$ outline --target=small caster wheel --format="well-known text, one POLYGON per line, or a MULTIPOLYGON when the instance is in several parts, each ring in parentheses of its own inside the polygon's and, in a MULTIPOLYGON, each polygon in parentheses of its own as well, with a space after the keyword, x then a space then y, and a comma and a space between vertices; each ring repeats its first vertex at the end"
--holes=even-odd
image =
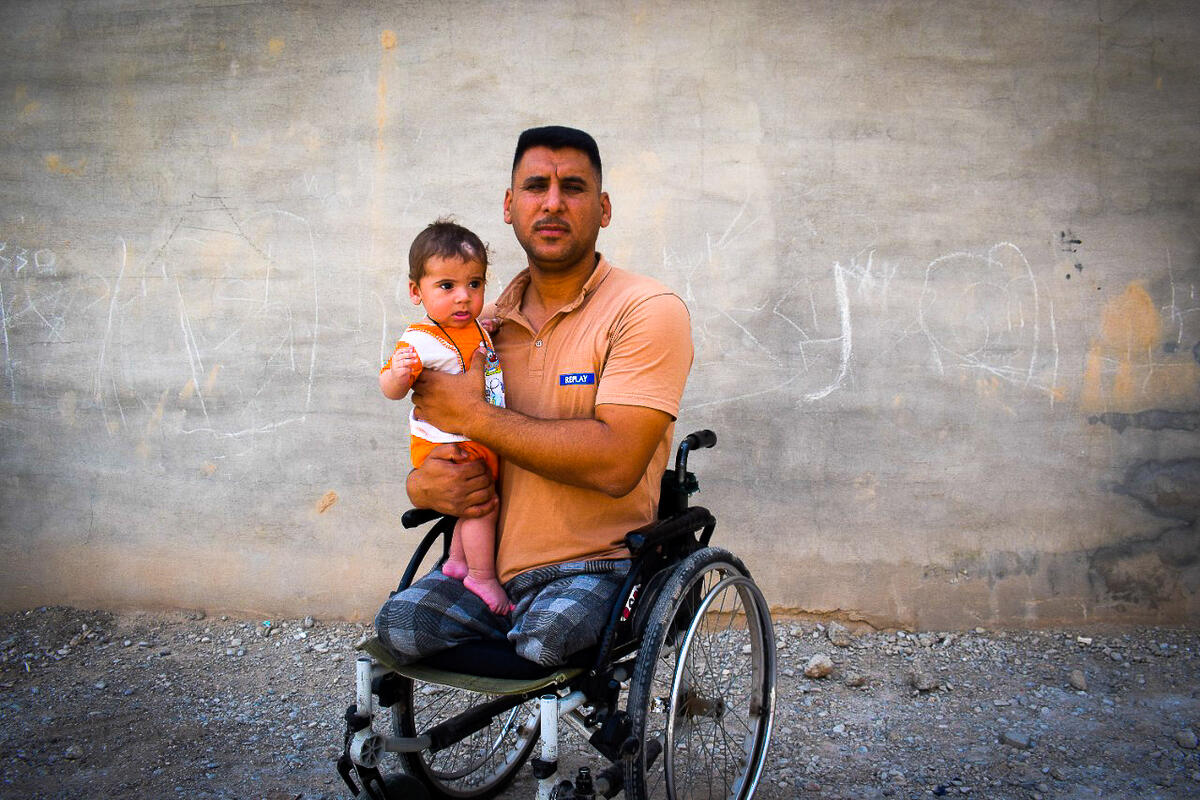
POLYGON ((430 795, 426 786, 416 777, 403 773, 397 773, 384 778, 384 786, 388 800, 430 800, 430 795))

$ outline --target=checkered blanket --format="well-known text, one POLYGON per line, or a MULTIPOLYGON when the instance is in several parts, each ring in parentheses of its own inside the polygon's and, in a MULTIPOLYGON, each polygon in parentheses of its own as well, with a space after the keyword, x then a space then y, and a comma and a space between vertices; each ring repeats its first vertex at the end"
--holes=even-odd
POLYGON ((434 570, 403 591, 392 595, 378 613, 375 623, 379 638, 401 664, 412 663, 468 640, 510 641, 518 655, 545 666, 561 664, 571 654, 597 643, 606 623, 614 596, 630 567, 629 560, 595 560, 562 563, 525 572, 506 583, 505 588, 516 609, 506 618, 492 614, 482 600, 465 588, 461 582, 434 570))

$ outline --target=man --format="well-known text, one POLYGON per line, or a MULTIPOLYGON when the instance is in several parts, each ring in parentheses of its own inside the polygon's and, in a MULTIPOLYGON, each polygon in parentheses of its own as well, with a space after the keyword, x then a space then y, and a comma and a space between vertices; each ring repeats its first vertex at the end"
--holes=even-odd
POLYGON ((516 277, 494 304, 501 326, 494 339, 506 380, 506 409, 484 402, 480 368, 458 375, 424 373, 413 392, 417 417, 493 449, 502 461, 498 495, 479 462, 467 462, 452 444, 436 450, 409 476, 407 490, 414 505, 466 517, 489 513, 499 501, 501 527, 496 566, 515 609, 508 618, 498 617, 459 583, 435 571, 388 600, 375 621, 381 640, 402 662, 415 661, 466 640, 510 641, 521 657, 549 666, 598 641, 612 597, 630 567, 623 535, 655 518, 660 478, 669 457, 674 420, 692 358, 689 317, 682 301, 661 284, 611 266, 595 249, 598 233, 611 220, 611 201, 602 188, 602 167, 596 141, 582 131, 554 126, 525 131, 518 141, 503 213, 527 255, 528 269, 516 277))

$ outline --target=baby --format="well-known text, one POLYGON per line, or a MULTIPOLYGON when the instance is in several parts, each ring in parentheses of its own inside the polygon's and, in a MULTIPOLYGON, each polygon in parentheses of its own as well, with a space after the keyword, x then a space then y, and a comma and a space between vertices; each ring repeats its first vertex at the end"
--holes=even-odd
MULTIPOLYGON (((423 368, 459 373, 467 370, 480 347, 485 348, 485 390, 489 403, 504 407, 503 379, 497 357, 489 335, 476 319, 483 308, 487 265, 486 247, 474 233, 448 219, 440 219, 426 227, 412 242, 409 253, 409 297, 414 304, 424 306, 426 321, 408 326, 379 376, 381 392, 391 400, 404 399, 423 368)), ((513 608, 497 577, 495 563, 496 510, 484 517, 459 519, 454 529, 449 556, 441 567, 444 574, 462 580, 465 586, 483 600, 494 614, 505 615, 513 608)), ((463 437, 441 431, 410 413, 410 452, 413 465, 419 468, 431 450, 442 443, 455 443, 474 458, 486 461, 494 481, 498 475, 498 459, 494 452, 463 437)))

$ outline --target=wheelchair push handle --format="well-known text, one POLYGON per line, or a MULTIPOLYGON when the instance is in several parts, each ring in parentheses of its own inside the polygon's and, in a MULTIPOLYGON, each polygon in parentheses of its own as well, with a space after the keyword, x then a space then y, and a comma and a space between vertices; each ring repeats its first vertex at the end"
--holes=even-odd
POLYGON ((688 434, 679 444, 677 452, 675 475, 681 489, 686 485, 686 472, 688 453, 694 450, 713 447, 716 443, 716 434, 711 430, 705 429, 688 434))

